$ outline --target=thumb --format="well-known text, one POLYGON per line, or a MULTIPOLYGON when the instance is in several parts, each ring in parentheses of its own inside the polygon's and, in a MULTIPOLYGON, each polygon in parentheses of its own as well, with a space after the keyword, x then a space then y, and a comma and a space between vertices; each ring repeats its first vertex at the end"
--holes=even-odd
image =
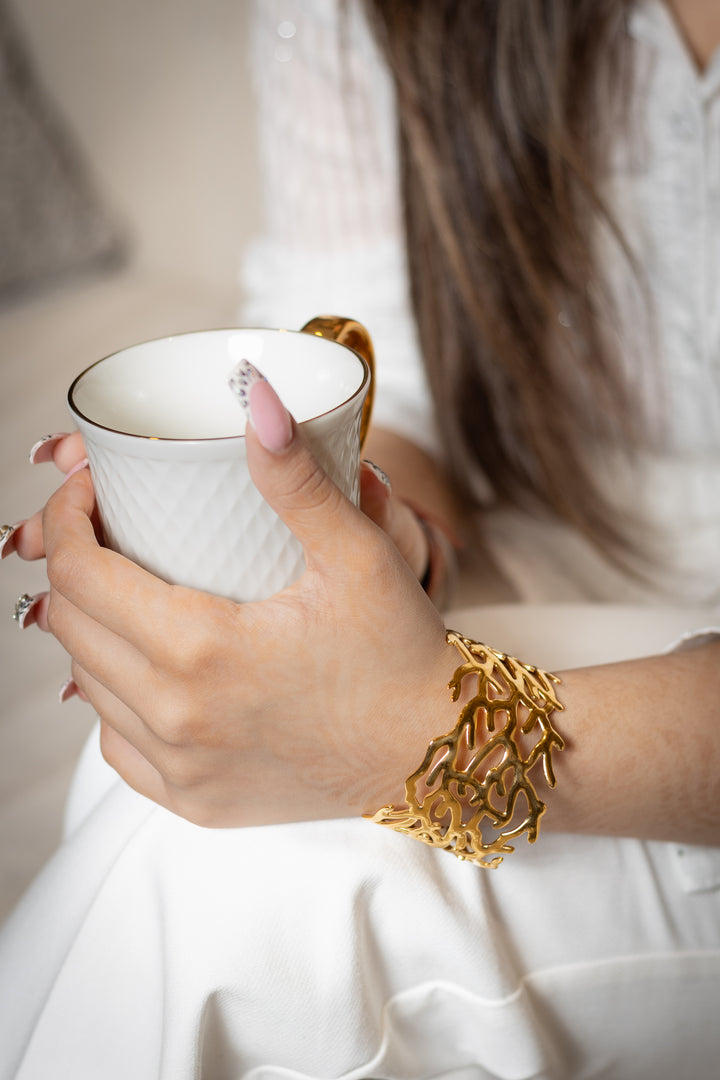
POLYGON ((347 561, 349 540, 363 527, 364 517, 329 478, 307 446, 298 427, 269 383, 263 380, 252 383, 248 391, 249 423, 246 431, 248 463, 252 479, 259 492, 303 545, 307 563, 347 561))

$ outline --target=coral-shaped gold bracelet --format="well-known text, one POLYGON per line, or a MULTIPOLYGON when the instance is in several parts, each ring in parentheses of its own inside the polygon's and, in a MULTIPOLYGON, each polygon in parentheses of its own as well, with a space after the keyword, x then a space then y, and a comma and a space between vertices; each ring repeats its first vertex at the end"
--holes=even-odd
POLYGON ((547 807, 537 794, 532 770, 541 770, 549 787, 556 786, 551 753, 564 748, 564 741, 551 722, 552 713, 564 710, 554 689, 560 678, 449 630, 446 640, 458 650, 463 660, 448 684, 454 702, 460 698, 462 681, 469 676, 477 677, 477 691, 462 709, 454 730, 431 741, 421 766, 405 781, 406 807, 386 806, 368 818, 486 868, 497 868, 504 855, 515 851, 509 841, 525 833, 529 842, 536 841, 541 817, 547 807))

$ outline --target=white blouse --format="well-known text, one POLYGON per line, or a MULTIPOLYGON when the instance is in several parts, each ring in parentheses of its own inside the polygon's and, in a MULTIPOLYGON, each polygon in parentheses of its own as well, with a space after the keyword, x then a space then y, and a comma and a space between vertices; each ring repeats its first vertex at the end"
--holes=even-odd
MULTIPOLYGON (((665 6, 657 0, 640 0, 631 20, 636 72, 631 141, 617 145, 611 199, 618 222, 646 275, 653 301, 653 335, 648 334, 638 290, 624 263, 608 243, 608 270, 623 316, 619 332, 632 374, 661 435, 660 449, 645 456, 632 474, 607 451, 598 465, 621 514, 631 512, 648 524, 646 542, 655 562, 648 583, 640 583, 613 569, 580 537, 559 523, 530 519, 506 508, 490 507, 481 521, 484 538, 519 599, 541 602, 579 600, 661 601, 718 606, 720 599, 720 307, 716 300, 720 274, 720 55, 699 75, 665 6)), ((252 323, 298 327, 318 311, 351 314, 367 325, 376 344, 378 372, 375 424, 396 430, 432 452, 438 449, 432 411, 410 306, 398 173, 393 85, 356 4, 349 4, 344 25, 334 0, 265 0, 257 6, 252 54, 258 106, 258 149, 263 171, 266 211, 261 233, 242 260, 243 318, 252 323)))

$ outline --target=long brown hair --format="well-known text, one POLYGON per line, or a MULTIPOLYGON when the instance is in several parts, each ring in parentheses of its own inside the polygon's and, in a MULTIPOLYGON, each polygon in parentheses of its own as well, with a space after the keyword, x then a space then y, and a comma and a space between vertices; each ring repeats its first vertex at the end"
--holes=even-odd
POLYGON ((472 498, 471 472, 479 467, 500 499, 548 510, 576 526, 608 552, 623 550, 623 529, 611 513, 586 451, 594 442, 631 448, 637 432, 637 414, 613 339, 612 303, 597 262, 598 221, 625 249, 602 197, 609 143, 622 119, 630 77, 627 23, 631 0, 365 0, 370 20, 395 78, 413 303, 439 423, 453 477, 465 498, 472 498))

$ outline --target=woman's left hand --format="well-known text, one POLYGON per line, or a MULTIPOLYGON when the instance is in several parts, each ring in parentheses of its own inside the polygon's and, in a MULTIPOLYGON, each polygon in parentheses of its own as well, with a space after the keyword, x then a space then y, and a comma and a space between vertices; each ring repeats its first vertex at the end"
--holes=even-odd
POLYGON ((242 604, 164 583, 117 554, 99 546, 93 526, 94 494, 88 470, 79 471, 50 499, 43 518, 50 584, 49 627, 73 659, 73 678, 101 717, 101 745, 105 758, 133 788, 198 825, 230 826, 356 815, 403 799, 403 782, 422 759, 430 736, 453 726, 456 712, 446 686, 455 666, 442 621, 400 553, 386 535, 344 497, 319 468, 267 383, 252 392, 264 397, 248 435, 248 459, 255 484, 303 544, 308 569, 295 584, 264 602, 242 604), (284 446, 276 437, 285 424, 284 446))
POLYGON ((456 553, 462 546, 461 541, 439 517, 412 505, 408 500, 393 494, 389 480, 379 468, 368 461, 362 461, 360 472, 360 504, 364 513, 389 536, 437 608, 443 610, 451 596, 456 577, 457 561, 456 553))

